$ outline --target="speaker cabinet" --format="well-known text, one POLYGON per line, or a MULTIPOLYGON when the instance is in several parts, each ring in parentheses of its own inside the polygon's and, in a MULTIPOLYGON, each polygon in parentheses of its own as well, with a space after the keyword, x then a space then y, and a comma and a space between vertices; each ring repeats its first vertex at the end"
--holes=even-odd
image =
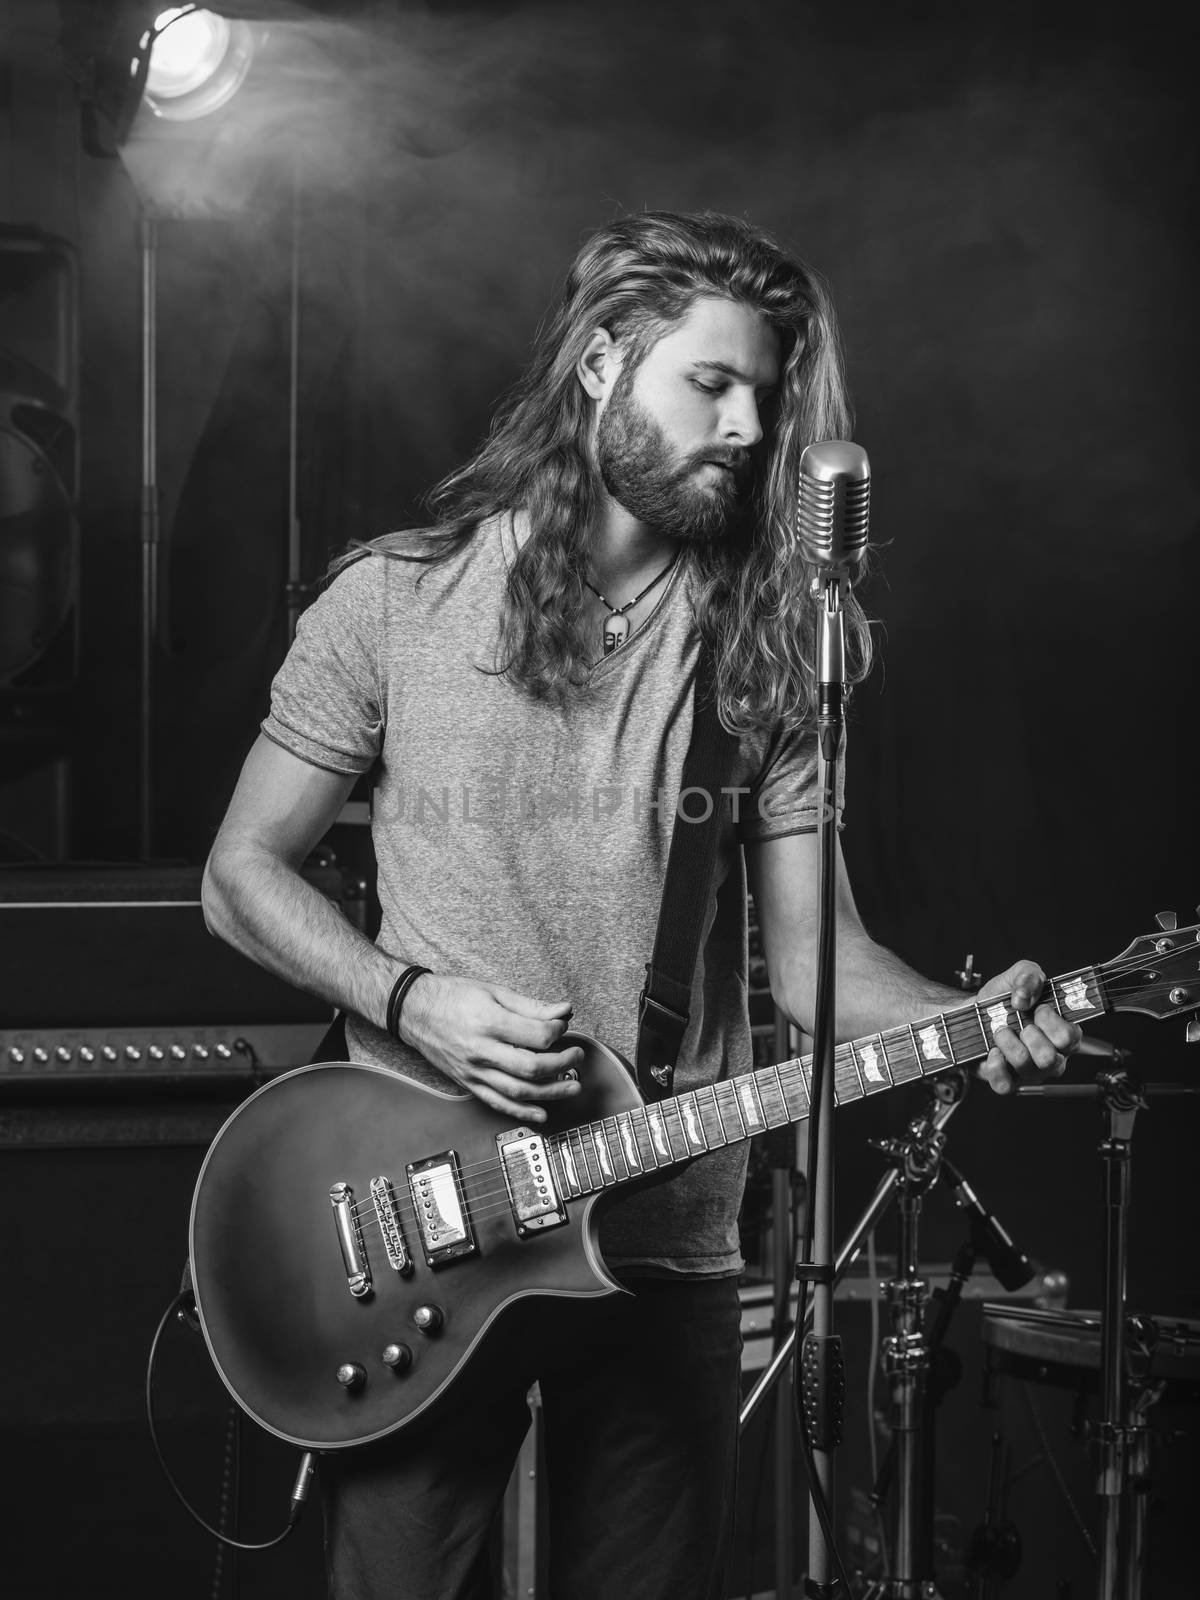
POLYGON ((0 783, 7 785, 0 807, 0 861, 63 853, 67 828, 65 756, 70 737, 71 701, 78 656, 79 531, 78 510, 78 270, 74 249, 66 241, 33 229, 0 227, 0 783))
MULTIPOLYGON (((147 1358, 156 1323, 178 1287, 185 1260, 191 1191, 207 1144, 229 1107, 0 1107, 0 1275, 5 1285, 5 1314, 0 1320, 0 1449, 6 1462, 4 1592, 15 1600, 62 1600, 66 1596, 107 1596, 151 1600, 276 1600, 318 1600, 325 1595, 320 1502, 316 1493, 294 1534, 278 1549, 256 1555, 224 1552, 181 1509, 161 1474, 150 1444, 142 1398, 147 1358)), ((285 1523, 298 1453, 249 1424, 231 1427, 231 1405, 198 1335, 175 1323, 163 1335, 156 1393, 162 1446, 189 1498, 210 1522, 219 1522, 224 1493, 226 1528, 249 1540, 271 1538, 285 1523)))

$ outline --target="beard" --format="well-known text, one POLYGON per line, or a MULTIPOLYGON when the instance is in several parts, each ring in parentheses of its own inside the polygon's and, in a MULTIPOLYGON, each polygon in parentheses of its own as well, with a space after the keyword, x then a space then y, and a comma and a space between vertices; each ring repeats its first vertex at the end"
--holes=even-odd
POLYGON ((673 538, 698 543, 712 543, 745 526, 749 518, 751 499, 750 457, 745 449, 715 445, 682 458, 673 452, 660 425, 632 396, 632 373, 622 372, 609 402, 600 419, 597 435, 597 465, 606 490, 628 513, 654 529, 673 538), (704 463, 719 463, 730 470, 704 472, 704 463))

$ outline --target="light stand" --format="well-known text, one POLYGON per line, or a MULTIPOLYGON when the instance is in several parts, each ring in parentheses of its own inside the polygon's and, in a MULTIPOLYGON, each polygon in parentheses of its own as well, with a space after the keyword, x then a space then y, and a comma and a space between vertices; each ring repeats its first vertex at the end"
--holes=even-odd
POLYGON ((311 588, 303 583, 302 532, 298 506, 299 492, 299 415, 302 261, 302 180, 299 153, 293 160, 292 173, 289 302, 289 369, 288 546, 286 591, 287 613, 287 641, 289 646, 294 638, 298 619, 311 596, 311 588))
POLYGON ((158 221, 151 207, 143 206, 140 230, 141 284, 141 385, 142 475, 140 511, 141 555, 141 604, 138 819, 140 860, 150 861, 153 851, 153 769, 155 677, 159 643, 159 560, 161 541, 159 495, 157 479, 157 327, 158 221))

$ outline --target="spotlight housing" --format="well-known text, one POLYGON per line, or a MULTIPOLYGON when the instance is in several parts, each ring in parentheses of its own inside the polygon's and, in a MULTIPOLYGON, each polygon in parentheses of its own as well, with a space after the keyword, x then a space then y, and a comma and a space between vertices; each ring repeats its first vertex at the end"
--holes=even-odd
POLYGON ((170 7, 158 15, 148 36, 149 60, 145 76, 144 99, 155 115, 167 121, 190 121, 209 115, 227 103, 242 84, 250 68, 258 41, 255 31, 244 20, 228 18, 195 6, 170 7))

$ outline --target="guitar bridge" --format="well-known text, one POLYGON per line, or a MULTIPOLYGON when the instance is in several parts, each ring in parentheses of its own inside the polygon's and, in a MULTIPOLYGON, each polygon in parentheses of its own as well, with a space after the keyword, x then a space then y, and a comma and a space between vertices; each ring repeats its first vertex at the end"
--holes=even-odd
POLYGON ((556 1189, 544 1139, 525 1126, 496 1136, 497 1144, 517 1233, 520 1237, 565 1223, 569 1219, 556 1189))
POLYGON ((329 1196, 349 1291, 358 1300, 370 1295, 372 1287, 372 1277, 365 1253, 360 1226, 354 1207, 353 1190, 346 1182, 338 1181, 330 1187, 329 1196))
POLYGON ((467 1213, 457 1153, 452 1149, 418 1162, 408 1164, 406 1168, 423 1250, 428 1266, 433 1267, 454 1259, 475 1253, 477 1246, 467 1213))

